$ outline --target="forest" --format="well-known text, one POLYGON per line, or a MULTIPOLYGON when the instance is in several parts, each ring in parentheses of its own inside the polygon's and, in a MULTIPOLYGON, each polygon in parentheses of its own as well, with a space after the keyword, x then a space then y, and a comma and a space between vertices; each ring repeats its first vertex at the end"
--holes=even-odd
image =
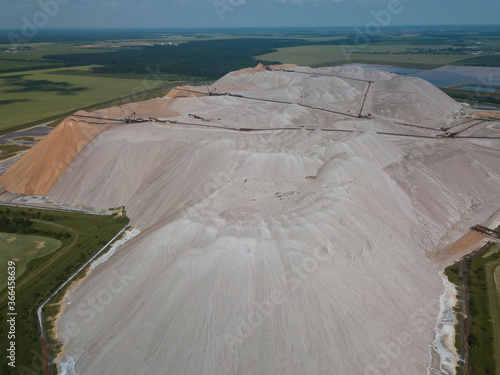
POLYGON ((68 66, 78 66, 95 64, 99 65, 91 70, 96 73, 119 74, 133 73, 143 74, 153 67, 157 67, 164 74, 176 74, 187 75, 212 79, 217 79, 228 72, 257 64, 254 56, 270 53, 279 48, 303 45, 305 41, 297 39, 285 39, 238 38, 234 39, 228 39, 201 41, 193 41, 177 45, 162 45, 125 47, 115 52, 101 52, 81 54, 47 55, 45 59, 64 62, 68 66))

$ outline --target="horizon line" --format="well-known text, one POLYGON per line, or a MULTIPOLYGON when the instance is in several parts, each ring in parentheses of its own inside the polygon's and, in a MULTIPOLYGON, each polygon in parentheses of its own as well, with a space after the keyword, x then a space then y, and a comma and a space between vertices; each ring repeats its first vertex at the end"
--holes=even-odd
MULTIPOLYGON (((253 29, 251 30, 268 29, 282 30, 291 29, 343 29, 363 27, 363 25, 333 26, 335 25, 328 26, 322 25, 324 26, 203 26, 183 27, 179 26, 163 27, 159 26, 155 27, 129 27, 125 28, 119 27, 68 27, 46 28, 40 29, 39 32, 47 31, 70 30, 119 30, 123 31, 142 30, 205 30, 209 29, 214 30, 238 30, 253 29)), ((388 26, 384 29, 405 28, 409 28, 444 27, 496 27, 500 29, 500 24, 467 24, 461 23, 455 24, 449 23, 451 24, 430 24, 394 25, 388 26)), ((18 29, 12 27, 4 28, 0 27, 0 31, 12 31, 18 29)))

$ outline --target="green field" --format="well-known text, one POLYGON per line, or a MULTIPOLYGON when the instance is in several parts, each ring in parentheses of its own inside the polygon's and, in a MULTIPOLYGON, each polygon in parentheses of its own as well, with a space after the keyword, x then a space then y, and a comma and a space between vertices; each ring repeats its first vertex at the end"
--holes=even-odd
POLYGON ((0 145, 0 161, 11 157, 14 156, 20 152, 26 150, 30 148, 29 146, 11 145, 0 145))
MULTIPOLYGON (((17 277, 20 277, 25 271, 28 263, 32 260, 51 253, 56 250, 62 245, 61 241, 52 238, 37 236, 14 234, 0 233, 0 264, 5 265, 9 260, 13 260, 16 262, 17 272, 17 277)), ((7 275, 3 266, 0 270, 0 291, 4 289, 7 285, 7 275)))
POLYGON ((14 140, 30 142, 34 142, 37 140, 33 137, 20 137, 12 139, 14 140))
MULTIPOLYGON (((408 45, 400 44, 372 44, 362 50, 353 45, 339 46, 341 45, 308 45, 304 46, 280 48, 275 52, 258 56, 258 60, 273 61, 279 61, 282 63, 293 63, 299 65, 304 65, 314 67, 339 65, 349 63, 365 63, 391 65, 429 69, 438 67, 453 63, 467 58, 467 56, 456 54, 402 54, 408 47, 408 45)), ((411 48, 419 48, 428 49, 430 45, 412 45, 411 48)), ((449 48, 449 45, 438 46, 443 49, 449 48)))
MULTIPOLYGON (((0 60, 9 59, 24 59, 26 54, 30 60, 37 59, 42 59, 44 55, 53 54, 80 53, 90 53, 96 50, 94 49, 81 48, 81 46, 75 43, 27 43, 22 45, 22 47, 28 47, 32 49, 28 50, 21 50, 15 53, 3 54, 0 60)), ((0 48, 6 48, 10 47, 10 45, 0 45, 0 48)), ((98 48, 101 50, 110 49, 108 48, 98 48)))
POLYGON ((465 60, 463 60, 457 63, 457 65, 472 66, 498 67, 500 67, 500 54, 496 53, 495 55, 488 55, 469 58, 465 60))
MULTIPOLYGON (((0 358, 0 371, 1 375, 41 374, 41 353, 40 334, 36 315, 38 307, 65 281, 124 227, 129 222, 126 217, 81 214, 77 213, 9 207, 0 205, 0 227, 2 231, 16 237, 27 232, 60 241, 61 245, 55 251, 32 260, 27 265, 26 270, 21 276, 17 266, 15 311, 17 312, 16 321, 16 368, 12 368, 7 365, 8 359, 4 354, 0 358)), ((7 288, 0 292, 0 349, 8 348, 7 329, 7 288)), ((62 290, 59 295, 52 299, 44 314, 46 331, 51 329, 53 325, 51 317, 59 311, 54 305, 62 295, 62 290)), ((47 344, 56 345, 53 350, 58 351, 58 345, 49 334, 47 344)), ((7 263, 0 265, 3 274, 7 271, 7 263)), ((27 248, 23 252, 30 252, 27 248)))
POLYGON ((150 79, 145 81, 134 79, 91 77, 72 75, 51 74, 52 70, 35 71, 0 74, 0 103, 3 119, 0 125, 0 131, 27 123, 48 118, 59 114, 77 110, 81 108, 116 98, 122 95, 130 95, 165 83, 150 79))
MULTIPOLYGON (((95 48, 91 49, 85 48, 81 48, 73 43, 29 43, 22 46, 25 49, 17 51, 16 53, 0 53, 0 73, 14 72, 61 67, 67 65, 60 62, 44 58, 45 55, 55 55, 73 53, 83 54, 86 53, 92 53, 98 51, 106 51, 110 52, 114 50, 110 48, 95 48)), ((9 48, 11 45, 0 45, 0 48, 9 48)))

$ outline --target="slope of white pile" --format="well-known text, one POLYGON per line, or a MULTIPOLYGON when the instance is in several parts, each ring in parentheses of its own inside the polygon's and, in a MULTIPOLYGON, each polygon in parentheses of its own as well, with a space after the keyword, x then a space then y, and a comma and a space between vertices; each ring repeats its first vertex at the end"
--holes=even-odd
MULTIPOLYGON (((380 120, 387 120, 433 127, 438 129, 447 125, 454 121, 454 117, 461 109, 460 105, 437 88, 426 81, 411 77, 401 77, 390 73, 364 69, 357 66, 341 66, 343 67, 313 69, 305 67, 297 67, 290 71, 244 70, 228 74, 212 85, 211 90, 219 94, 229 93, 246 97, 222 96, 210 96, 194 98, 177 99, 170 108, 186 116, 193 113, 210 121, 231 127, 264 128, 295 127, 300 126, 320 128, 331 128, 336 121, 358 116, 368 88, 368 81, 372 82, 371 95, 366 99, 365 114, 370 113, 380 120), (311 106, 336 113, 322 112, 311 108, 311 106), (255 101, 246 98, 256 98, 262 101, 255 101)), ((197 88, 201 92, 208 92, 202 88, 197 88)))
MULTIPOLYGON (((304 72, 309 74, 300 74, 284 71, 267 71, 251 72, 239 71, 228 74, 213 85, 220 92, 228 92, 256 97, 266 99, 289 102, 294 102, 357 115, 367 87, 365 82, 356 81, 359 79, 370 80, 376 82, 390 79, 394 76, 385 72, 379 72, 371 70, 366 70, 356 66, 346 66, 342 67, 313 69, 304 67, 292 68, 296 72, 304 72)), ((176 106, 176 110, 182 110, 176 106)))
POLYGON ((453 121, 453 116, 460 111, 461 107, 456 101, 439 91, 430 83, 421 79, 395 76, 392 79, 376 83, 374 89, 372 108, 373 114, 404 121, 410 123, 432 126, 439 128, 438 124, 446 125, 453 121))
MULTIPOLYGON (((392 146, 370 134, 350 139, 336 151, 329 146, 343 140, 337 136, 311 132, 281 132, 264 136, 249 134, 208 134, 197 130, 167 131, 168 137, 161 139, 163 128, 152 125, 129 127, 103 132, 99 145, 86 157, 78 159, 48 195, 59 200, 79 199, 87 204, 126 205, 133 224, 145 230, 132 245, 128 245, 98 270, 77 290, 60 326, 61 337, 68 345, 68 353, 77 360, 76 369, 82 374, 106 370, 126 374, 166 372, 170 374, 212 373, 217 374, 322 374, 328 371, 362 373, 376 358, 380 351, 379 342, 389 343, 409 326, 412 312, 423 309, 434 315, 438 312, 426 305, 441 293, 440 278, 421 250, 412 245, 408 237, 414 217, 411 203, 384 171, 360 152, 367 145, 375 146, 368 157, 381 155, 382 165, 401 158, 401 151, 387 155, 392 146), (86 310, 84 296, 95 295, 111 280, 112 270, 124 270, 133 277, 126 290, 93 319, 78 313, 86 310), (151 161, 156 164, 141 175, 142 184, 125 181, 151 161), (75 337, 67 333, 65 326, 76 319, 81 329, 75 337), (259 305, 272 301, 266 317, 253 316, 259 305), (161 152, 153 147, 153 138, 163 146, 161 152), (245 323, 255 325, 245 334, 245 323), (124 352, 137 353, 132 357, 122 357, 124 352), (132 142, 125 142, 122 134, 127 134, 132 142), (121 160, 119 169, 110 168, 121 160), (317 175, 317 180, 304 178, 317 175), (91 342, 92 351, 85 350, 91 342)), ((425 369, 432 332, 425 332, 403 355, 417 359, 414 365, 395 360, 391 368, 419 373, 425 369)))
MULTIPOLYGON (((106 207, 126 206, 133 225, 142 232, 92 273, 75 292, 58 327, 68 355, 75 359, 78 374, 246 374, 426 374, 443 285, 437 269, 425 255, 466 212, 473 217, 476 208, 492 206, 498 195, 500 169, 497 150, 472 142, 431 144, 412 139, 397 143, 384 135, 295 130, 250 133, 146 123, 123 125, 108 129, 88 144, 49 192, 50 199, 68 203, 79 201, 91 206, 106 207)), ((226 97, 175 99, 174 109, 183 115, 194 109, 225 116, 233 120, 268 127, 280 117, 263 103, 249 103, 226 97)), ((215 85, 244 89, 260 87, 253 95, 263 95, 275 85, 277 95, 285 96, 288 83, 295 98, 295 73, 278 73, 275 81, 266 78, 267 71, 250 73, 243 71, 226 76, 215 85)), ((350 67, 348 71, 336 68, 314 70, 328 74, 336 72, 376 80, 378 85, 393 81, 393 75, 350 67)), ((293 122, 304 113, 302 108, 286 108, 283 123, 293 122)), ((329 87, 312 88, 303 80, 304 91, 313 94, 329 87)))

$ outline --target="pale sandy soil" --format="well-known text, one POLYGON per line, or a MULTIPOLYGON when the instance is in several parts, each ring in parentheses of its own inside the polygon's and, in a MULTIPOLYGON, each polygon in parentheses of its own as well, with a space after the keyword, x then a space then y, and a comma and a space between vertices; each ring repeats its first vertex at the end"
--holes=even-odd
MULTIPOLYGON (((258 67, 228 74, 210 88, 243 96, 201 96, 158 99, 178 122, 261 129, 258 133, 156 122, 110 125, 93 138, 49 188, 48 197, 62 203, 80 202, 101 208, 125 205, 133 224, 142 232, 96 269, 75 292, 59 324, 59 334, 80 375, 97 373, 122 374, 426 374, 444 285, 436 265, 426 255, 459 239, 461 230, 484 221, 497 210, 500 175, 498 140, 432 139, 376 134, 382 132, 426 136, 435 130, 405 126, 408 122, 439 128, 456 122, 462 107, 436 88, 423 81, 355 67, 320 68, 294 67, 295 71, 313 74, 270 71, 258 67), (369 107, 375 118, 368 120, 357 118, 368 84, 358 79, 374 81, 369 107), (118 282, 127 285, 118 294, 111 291, 118 282), (195 120, 188 114, 195 114, 210 121, 195 120), (349 133, 319 130, 353 130, 349 133)), ((144 118, 155 109, 137 104, 134 110, 144 118)))
POLYGON ((188 98, 193 97, 199 97, 203 96, 207 94, 207 89, 202 87, 195 87, 187 85, 185 86, 179 86, 173 89, 168 93, 166 97, 171 98, 180 98, 184 97, 188 98))
POLYGON ((480 117, 493 118, 500 118, 500 111, 483 111, 481 112, 476 112, 476 116, 480 117))
POLYGON ((438 253, 429 255, 429 258, 433 261, 439 264, 449 265, 475 250, 481 247, 484 243, 488 241, 488 236, 476 231, 470 230, 467 234, 455 242, 441 250, 438 253))

